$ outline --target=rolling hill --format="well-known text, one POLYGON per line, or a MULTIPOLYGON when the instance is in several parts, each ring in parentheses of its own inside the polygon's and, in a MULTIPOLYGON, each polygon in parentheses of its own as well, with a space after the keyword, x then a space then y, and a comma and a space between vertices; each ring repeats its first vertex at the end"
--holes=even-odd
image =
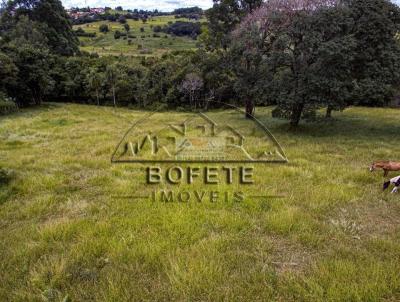
MULTIPOLYGON (((121 32, 125 32, 124 25, 118 22, 101 21, 79 25, 75 25, 74 29, 82 28, 86 33, 96 33, 96 37, 92 38, 86 37, 80 37, 80 50, 92 53, 97 53, 100 55, 116 55, 139 56, 158 56, 169 51, 182 50, 187 50, 196 48, 197 41, 187 37, 183 37, 173 36, 169 34, 159 33, 155 37, 152 28, 157 25, 162 26, 166 25, 170 22, 176 22, 175 16, 158 16, 147 19, 149 20, 144 24, 141 20, 137 21, 130 19, 126 20, 130 27, 129 35, 133 37, 115 39, 114 34, 117 30, 121 32), (110 31, 107 33, 100 33, 99 28, 101 24, 108 24, 110 31), (140 28, 144 29, 143 33, 140 28)), ((180 21, 190 21, 187 19, 181 18, 180 21)))

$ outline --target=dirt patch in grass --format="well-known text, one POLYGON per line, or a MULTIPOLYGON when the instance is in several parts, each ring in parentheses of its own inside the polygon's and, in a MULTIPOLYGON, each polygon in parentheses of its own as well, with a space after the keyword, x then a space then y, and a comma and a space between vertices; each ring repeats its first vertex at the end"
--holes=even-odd
POLYGON ((363 205, 356 209, 357 217, 361 224, 362 236, 365 236, 374 238, 382 236, 386 236, 390 237, 398 234, 400 223, 400 197, 396 200, 385 201, 383 200, 379 201, 376 203, 370 203, 363 205))
POLYGON ((253 231, 248 238, 260 238, 260 240, 251 247, 251 254, 262 267, 262 271, 269 271, 271 270, 277 273, 278 275, 287 273, 302 274, 308 270, 316 258, 318 251, 309 249, 300 242, 293 238, 280 236, 275 234, 261 234, 257 231, 253 231))
POLYGON ((69 200, 64 204, 60 205, 58 213, 54 215, 47 216, 44 220, 41 225, 44 229, 52 228, 63 224, 67 224, 77 219, 82 218, 86 216, 86 210, 90 204, 85 200, 69 200))
POLYGON ((272 250, 273 250, 272 254, 270 258, 270 264, 278 274, 291 273, 301 274, 305 272, 310 266, 312 264, 315 252, 308 249, 298 242, 292 241, 286 238, 274 236, 269 239, 273 245, 272 250))
POLYGON ((330 224, 347 235, 351 236, 355 239, 370 239, 382 237, 392 237, 397 235, 398 233, 400 225, 400 199, 392 198, 389 200, 380 200, 372 202, 353 204, 339 210, 332 219, 330 217, 330 224))

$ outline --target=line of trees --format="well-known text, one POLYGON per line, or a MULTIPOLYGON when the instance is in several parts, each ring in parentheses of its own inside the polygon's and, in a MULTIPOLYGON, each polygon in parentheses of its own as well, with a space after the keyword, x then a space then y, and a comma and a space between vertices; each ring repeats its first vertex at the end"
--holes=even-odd
MULTIPOLYGON (((152 11, 142 10, 137 9, 124 11, 122 7, 119 6, 114 9, 118 12, 110 12, 111 8, 106 8, 105 13, 101 14, 96 13, 85 15, 75 19, 71 19, 72 24, 77 25, 94 22, 101 21, 109 21, 113 22, 117 21, 121 22, 123 20, 131 19, 137 21, 141 20, 145 22, 147 19, 158 16, 164 16, 175 15, 176 18, 186 18, 190 19, 199 20, 203 15, 203 10, 197 7, 193 7, 177 9, 172 12, 161 12, 157 10, 152 11)), ((71 12, 90 12, 90 8, 73 8, 71 12)))
POLYGON ((231 58, 234 73, 237 78, 237 90, 245 104, 249 117, 254 111, 254 104, 261 98, 268 104, 276 104, 274 116, 289 119, 292 126, 297 126, 301 119, 315 116, 317 108, 326 108, 328 118, 333 110, 342 110, 350 105, 383 106, 389 102, 398 88, 400 80, 400 59, 399 36, 400 14, 399 7, 389 1, 383 0, 273 0, 263 2, 255 0, 238 1, 219 1, 208 13, 210 23, 209 32, 202 37, 210 51, 221 51, 231 58))
POLYGON ((198 22, 192 22, 176 21, 174 23, 162 26, 158 25, 154 26, 153 29, 154 32, 157 33, 161 32, 177 36, 187 36, 192 38, 195 39, 201 34, 201 24, 198 22))

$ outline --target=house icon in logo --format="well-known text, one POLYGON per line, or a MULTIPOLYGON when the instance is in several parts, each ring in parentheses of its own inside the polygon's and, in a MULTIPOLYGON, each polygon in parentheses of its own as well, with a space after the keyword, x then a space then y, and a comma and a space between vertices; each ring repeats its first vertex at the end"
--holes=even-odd
POLYGON ((133 125, 125 134, 117 146, 112 156, 112 163, 180 163, 184 162, 193 163, 287 163, 288 160, 283 150, 273 135, 262 123, 255 119, 243 119, 242 114, 233 115, 228 122, 220 123, 204 113, 200 112, 187 113, 182 115, 182 120, 173 122, 157 123, 158 119, 154 118, 155 112, 133 125))

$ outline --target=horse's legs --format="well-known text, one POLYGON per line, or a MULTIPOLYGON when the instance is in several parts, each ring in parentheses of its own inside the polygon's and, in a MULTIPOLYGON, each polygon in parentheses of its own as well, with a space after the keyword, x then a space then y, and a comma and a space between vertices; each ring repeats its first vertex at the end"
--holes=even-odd
POLYGON ((394 187, 394 188, 391 193, 397 193, 398 191, 398 187, 394 187))
POLYGON ((387 177, 389 172, 388 170, 384 169, 384 177, 387 177))

